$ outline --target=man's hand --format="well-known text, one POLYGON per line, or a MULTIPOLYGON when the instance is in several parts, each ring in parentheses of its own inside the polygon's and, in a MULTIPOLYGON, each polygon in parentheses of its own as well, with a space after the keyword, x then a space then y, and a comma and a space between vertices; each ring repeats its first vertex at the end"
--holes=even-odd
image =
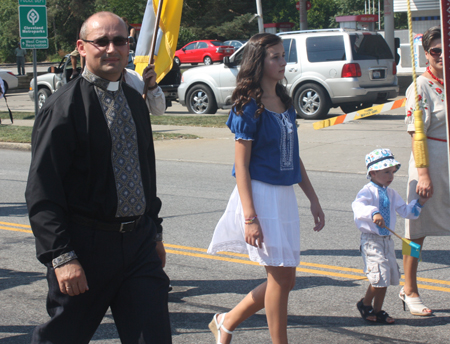
POLYGON ((59 284, 60 290, 63 294, 67 294, 70 296, 74 296, 83 293, 89 289, 84 271, 81 265, 77 259, 70 261, 63 265, 54 269, 59 284))
POLYGON ((152 64, 146 67, 143 72, 143 76, 144 82, 147 82, 148 80, 148 87, 151 88, 155 86, 156 84, 156 79, 157 75, 154 69, 156 65, 152 64))
POLYGON ((163 242, 161 241, 157 241, 156 244, 156 250, 158 255, 162 262, 162 266, 163 268, 165 267, 166 259, 166 253, 163 242))

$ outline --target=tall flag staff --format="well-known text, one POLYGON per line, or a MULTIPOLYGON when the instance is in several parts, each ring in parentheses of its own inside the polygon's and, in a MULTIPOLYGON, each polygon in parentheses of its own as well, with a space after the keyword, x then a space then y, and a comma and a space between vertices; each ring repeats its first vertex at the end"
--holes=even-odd
MULTIPOLYGON (((148 0, 147 5, 143 19, 142 26, 136 49, 136 56, 134 60, 137 72, 142 75, 143 71, 147 65, 155 63, 155 71, 157 74, 157 82, 163 79, 171 70, 173 63, 173 59, 177 45, 180 26, 183 0, 148 0)), ((148 83, 146 83, 144 88, 143 97, 146 98, 148 87, 148 83)))
MULTIPOLYGON (((444 85, 450 85, 450 73, 447 72, 447 68, 450 68, 450 41, 449 37, 450 31, 449 29, 450 25, 450 0, 440 0, 441 12, 441 29, 442 33, 441 36, 442 40, 443 58, 443 62, 444 66, 443 70, 444 74, 444 85)), ((449 153, 450 151, 449 141, 450 135, 450 120, 449 116, 450 112, 450 92, 448 88, 449 87, 445 87, 445 102, 447 130, 447 148, 449 153)), ((450 158, 449 163, 450 165, 450 158)))
POLYGON ((429 162, 427 140, 424 129, 423 114, 419 104, 419 98, 416 79, 417 78, 416 73, 413 44, 412 17, 411 15, 410 0, 407 0, 407 8, 408 20, 409 34, 411 55, 413 79, 414 84, 415 96, 415 106, 414 117, 415 131, 413 147, 413 152, 416 165, 416 168, 422 168, 429 167, 429 162))

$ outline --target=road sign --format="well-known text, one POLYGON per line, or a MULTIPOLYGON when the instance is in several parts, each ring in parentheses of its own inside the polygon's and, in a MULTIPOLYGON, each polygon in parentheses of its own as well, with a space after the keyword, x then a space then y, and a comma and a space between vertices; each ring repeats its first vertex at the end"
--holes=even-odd
POLYGON ((46 38, 34 38, 32 39, 22 38, 20 42, 21 44, 22 49, 48 49, 48 39, 46 38))
POLYGON ((23 5, 32 6, 38 5, 43 6, 47 5, 46 4, 46 0, 19 0, 19 6, 23 5))
POLYGON ((21 38, 48 38, 47 21, 47 11, 46 6, 19 6, 19 32, 21 38))
MULTIPOLYGON (((310 1, 306 1, 306 10, 309 10, 311 7, 312 6, 310 1)), ((299 10, 300 10, 300 2, 299 0, 296 4, 296 9, 299 10)))

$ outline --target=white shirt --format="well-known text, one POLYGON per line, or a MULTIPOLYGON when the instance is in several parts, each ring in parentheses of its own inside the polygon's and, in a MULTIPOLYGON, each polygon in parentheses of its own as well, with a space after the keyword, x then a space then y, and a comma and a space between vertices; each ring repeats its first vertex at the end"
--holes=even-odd
MULTIPOLYGON (((156 89, 148 91, 146 100, 150 113, 157 116, 164 114, 166 109, 166 102, 164 94, 161 88, 158 86, 156 89)), ((141 94, 143 94, 144 87, 145 85, 142 76, 133 70, 129 69, 124 69, 123 77, 125 82, 129 85, 137 90, 141 94)))
MULTIPOLYGON (((373 221, 372 216, 374 212, 379 212, 379 203, 380 203, 378 187, 371 182, 367 184, 360 190, 352 204, 355 224, 362 233, 370 233, 380 235, 378 227, 373 221)), ((419 216, 422 209, 417 199, 412 201, 410 204, 406 204, 400 195, 394 190, 390 188, 385 188, 390 202, 390 229, 395 231, 396 213, 397 213, 404 218, 415 219, 419 216)))

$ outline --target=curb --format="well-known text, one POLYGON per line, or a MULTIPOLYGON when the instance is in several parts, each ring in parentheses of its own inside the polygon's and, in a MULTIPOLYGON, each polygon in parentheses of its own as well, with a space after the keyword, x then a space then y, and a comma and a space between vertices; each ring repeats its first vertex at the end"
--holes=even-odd
POLYGON ((31 151, 31 144, 29 143, 16 143, 4 142, 0 142, 0 149, 18 150, 23 151, 31 151))

